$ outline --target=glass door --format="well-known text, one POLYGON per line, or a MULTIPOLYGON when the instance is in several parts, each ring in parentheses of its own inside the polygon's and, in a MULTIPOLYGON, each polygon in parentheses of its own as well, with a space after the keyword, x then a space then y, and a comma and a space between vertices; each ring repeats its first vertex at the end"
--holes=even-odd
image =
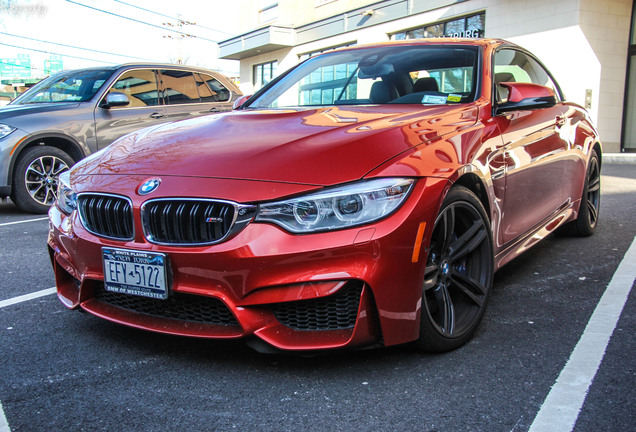
POLYGON ((627 152, 636 152, 636 7, 633 7, 632 14, 632 21, 630 42, 628 58, 627 87, 624 111, 622 145, 622 151, 627 152))

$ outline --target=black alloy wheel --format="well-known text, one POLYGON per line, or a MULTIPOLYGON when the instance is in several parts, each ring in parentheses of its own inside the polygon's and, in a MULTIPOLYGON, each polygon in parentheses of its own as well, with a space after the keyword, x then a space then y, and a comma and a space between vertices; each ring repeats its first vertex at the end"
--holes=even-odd
POLYGON ((494 270, 494 263, 490 225, 483 206, 477 197, 467 188, 456 186, 450 190, 442 205, 440 212, 435 222, 426 264, 424 281, 420 338, 417 343, 424 350, 434 352, 445 352, 459 347, 470 339, 478 326, 484 314, 491 290, 494 270))

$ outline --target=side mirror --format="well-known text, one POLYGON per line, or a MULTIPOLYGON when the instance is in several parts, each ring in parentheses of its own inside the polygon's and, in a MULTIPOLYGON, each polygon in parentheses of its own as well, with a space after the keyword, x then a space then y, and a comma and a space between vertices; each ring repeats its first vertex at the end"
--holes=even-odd
POLYGON ((245 95, 243 96, 242 96, 235 101, 233 105, 233 110, 236 110, 241 108, 242 106, 252 95, 245 95))
POLYGON ((552 107, 556 105, 557 101, 556 95, 551 88, 531 83, 507 82, 496 84, 508 90, 508 97, 506 101, 497 104, 496 111, 496 115, 507 112, 519 110, 533 110, 552 107))
POLYGON ((108 108, 129 105, 130 102, 127 95, 123 93, 117 92, 112 92, 106 95, 104 102, 100 105, 104 108, 108 108))

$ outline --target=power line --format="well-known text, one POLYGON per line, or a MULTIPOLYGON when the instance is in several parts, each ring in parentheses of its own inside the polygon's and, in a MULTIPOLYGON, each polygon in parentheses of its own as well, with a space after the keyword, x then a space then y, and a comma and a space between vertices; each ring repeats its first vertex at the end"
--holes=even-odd
MULTIPOLYGON (((168 31, 173 32, 178 34, 182 34, 182 32, 146 22, 135 19, 104 10, 97 8, 84 4, 71 0, 64 0, 70 3, 107 14, 138 23, 141 24, 160 29, 164 31, 168 31)), ((217 41, 202 37, 196 36, 197 38, 211 42, 217 43, 217 41)))
POLYGON ((31 48, 26 48, 26 47, 9 44, 0 42, 0 45, 2 45, 20 49, 24 50, 31 51, 39 52, 47 54, 59 55, 65 57, 75 58, 76 59, 92 61, 101 63, 112 64, 116 64, 115 62, 111 62, 100 60, 82 57, 64 54, 48 51, 31 48))
MULTIPOLYGON (((179 21, 181 19, 167 15, 151 10, 135 5, 125 2, 121 0, 113 0, 113 1, 147 12, 170 19, 179 21)), ((202 28, 216 32, 225 34, 231 36, 235 35, 234 34, 223 31, 194 23, 194 26, 202 28)))
POLYGON ((86 48, 70 45, 53 42, 37 39, 19 35, 16 35, 0 31, 0 34, 42 43, 44 43, 75 49, 89 51, 102 54, 106 54, 114 56, 147 61, 151 61, 151 60, 143 58, 128 55, 120 54, 109 52, 86 48))

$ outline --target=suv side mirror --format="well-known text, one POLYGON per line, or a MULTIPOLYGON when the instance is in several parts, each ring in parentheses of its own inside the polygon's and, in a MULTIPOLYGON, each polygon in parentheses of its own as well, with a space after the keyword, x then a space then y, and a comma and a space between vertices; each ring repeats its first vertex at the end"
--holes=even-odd
POLYGON ((241 108, 241 106, 253 95, 244 95, 237 99, 236 100, 233 105, 233 110, 236 110, 241 108))
POLYGON ((495 114, 498 115, 506 112, 520 110, 532 110, 552 107, 556 105, 557 99, 555 92, 551 88, 531 83, 509 82, 504 82, 496 84, 508 90, 508 96, 507 100, 498 104, 496 108, 495 114))
POLYGON ((128 97, 126 94, 118 92, 112 92, 107 95, 105 99, 101 105, 104 108, 108 108, 129 105, 130 102, 128 97))

